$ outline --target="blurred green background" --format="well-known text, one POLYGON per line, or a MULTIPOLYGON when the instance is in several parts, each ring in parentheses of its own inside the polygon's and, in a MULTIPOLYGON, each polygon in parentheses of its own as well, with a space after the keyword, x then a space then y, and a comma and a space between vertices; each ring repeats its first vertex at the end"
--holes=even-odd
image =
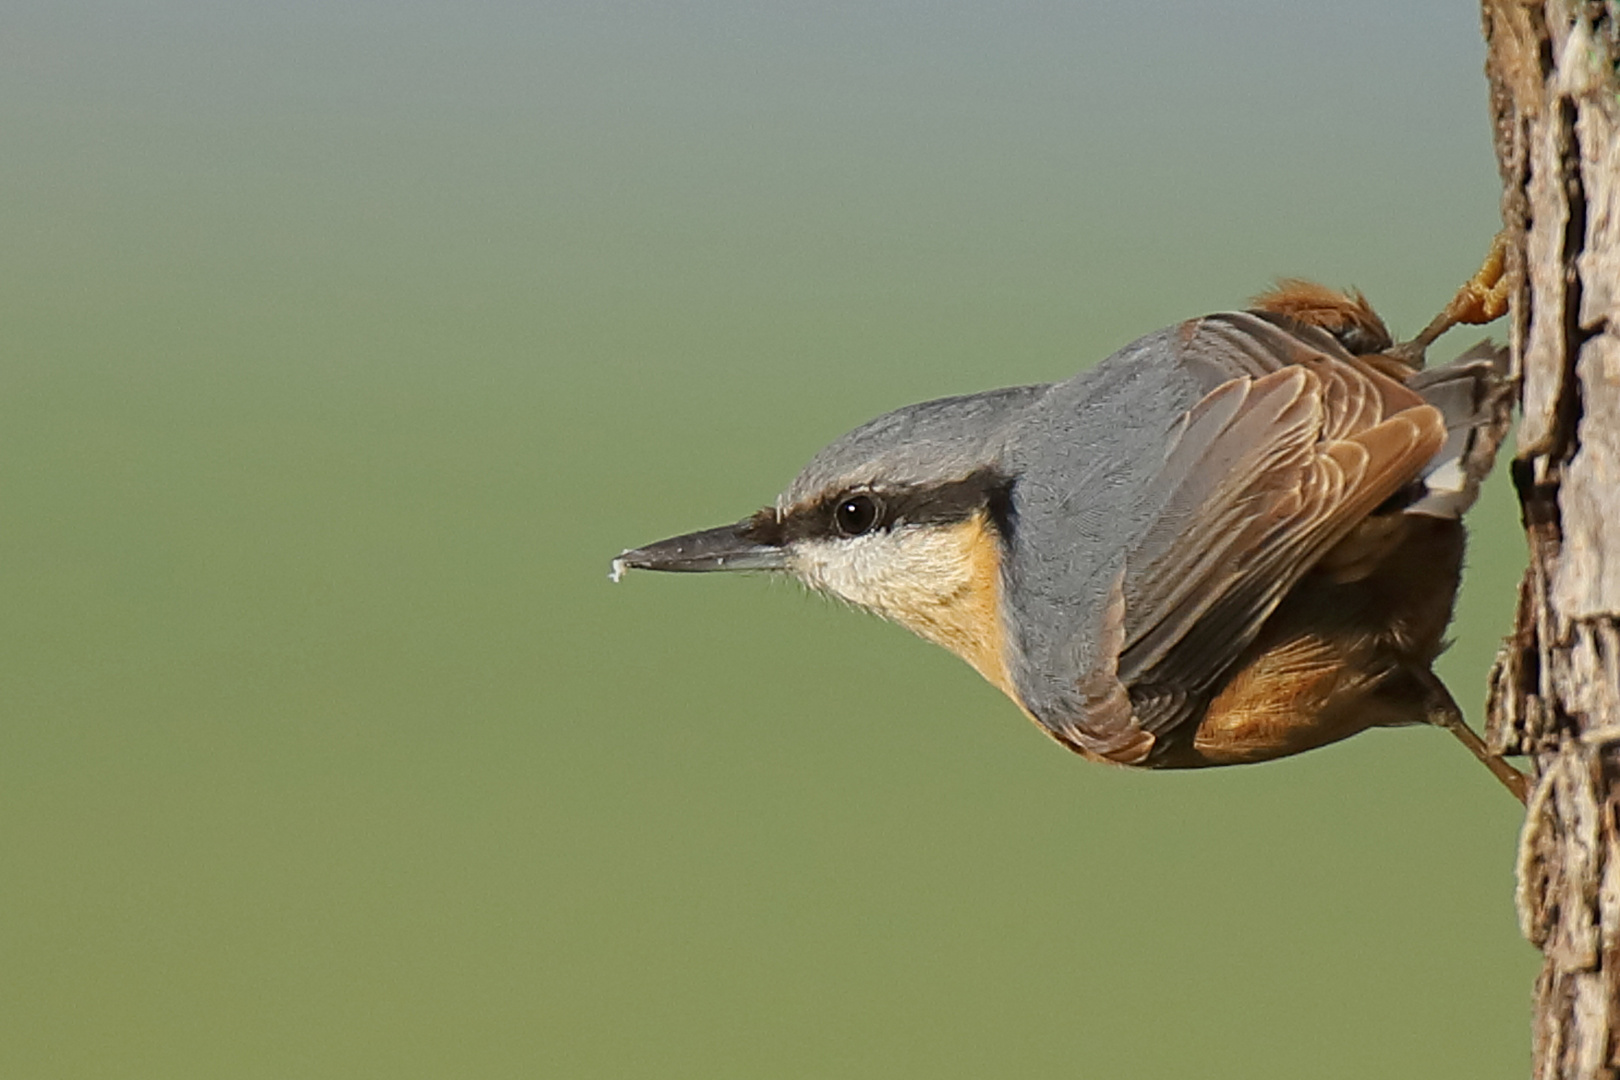
MULTIPOLYGON (((623 547, 737 518, 770 500, 821 443, 880 411, 923 398, 1066 375, 1160 324, 1240 303, 1280 273, 1360 286, 1408 334, 1473 270, 1498 222, 1475 7, 1469 3, 1229 1, 1205 5, 889 0, 859 3, 43 2, 10 4, 0 52, 0 1076, 21 1078, 558 1077, 1519 1077, 1526 1069, 1532 952, 1516 935, 1511 900, 1515 805, 1445 734, 1383 731, 1275 766, 1146 776, 1089 766, 1049 743, 963 664, 899 630, 766 580, 634 576, 611 587, 607 561, 623 547)), ((1446 677, 1475 717, 1523 556, 1511 500, 1499 486, 1483 509, 1446 677)))

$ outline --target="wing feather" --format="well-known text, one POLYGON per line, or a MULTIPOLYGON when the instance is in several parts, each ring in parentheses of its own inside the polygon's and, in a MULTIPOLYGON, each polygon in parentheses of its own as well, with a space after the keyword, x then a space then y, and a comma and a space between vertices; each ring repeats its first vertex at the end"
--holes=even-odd
POLYGON ((1224 315, 1189 324, 1179 335, 1180 361, 1214 385, 1175 422, 1162 464, 1150 478, 1152 511, 1127 546, 1104 621, 1109 626, 1090 630, 1089 664, 1078 681, 1077 715, 1038 716, 1053 732, 1092 753, 1131 764, 1148 759, 1156 741, 1197 717, 1229 668, 1289 591, 1338 540, 1420 472, 1445 441, 1442 416, 1407 387, 1346 353, 1327 335, 1308 328, 1295 332, 1257 315, 1224 315))

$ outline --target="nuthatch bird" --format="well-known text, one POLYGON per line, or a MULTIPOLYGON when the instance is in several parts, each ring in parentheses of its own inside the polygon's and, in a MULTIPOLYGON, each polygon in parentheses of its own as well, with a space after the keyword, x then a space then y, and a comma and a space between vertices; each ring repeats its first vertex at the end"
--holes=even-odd
POLYGON ((1450 324, 1500 315, 1499 255, 1415 341, 1397 345, 1363 298, 1292 280, 1255 300, 1252 309, 1195 319, 1140 338, 1093 368, 1062 382, 1006 388, 906 406, 863 425, 819 451, 774 505, 736 523, 623 552, 612 567, 671 571, 784 570, 810 586, 893 620, 962 657, 1057 741, 1090 760, 1147 768, 1191 768, 1261 762, 1320 747, 1373 727, 1431 723, 1451 729, 1522 800, 1525 778, 1485 748, 1431 668, 1452 612, 1465 543, 1461 517, 1491 465, 1506 422, 1504 378, 1498 350, 1481 345, 1449 365, 1422 371, 1423 350, 1450 324))

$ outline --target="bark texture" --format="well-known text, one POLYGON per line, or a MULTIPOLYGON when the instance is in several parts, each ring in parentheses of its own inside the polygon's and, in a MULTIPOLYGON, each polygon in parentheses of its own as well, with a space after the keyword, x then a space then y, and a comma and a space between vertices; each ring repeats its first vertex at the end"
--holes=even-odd
POLYGON ((1512 355, 1522 382, 1522 417, 1512 475, 1521 500, 1530 551, 1513 634, 1505 644, 1492 677, 1488 739, 1496 750, 1528 755, 1535 779, 1520 847, 1517 902, 1523 932, 1545 955, 1535 989, 1534 1076, 1539 1080, 1620 1076, 1620 686, 1620 164, 1620 0, 1483 0, 1495 142, 1504 185, 1502 211, 1509 238, 1512 355))

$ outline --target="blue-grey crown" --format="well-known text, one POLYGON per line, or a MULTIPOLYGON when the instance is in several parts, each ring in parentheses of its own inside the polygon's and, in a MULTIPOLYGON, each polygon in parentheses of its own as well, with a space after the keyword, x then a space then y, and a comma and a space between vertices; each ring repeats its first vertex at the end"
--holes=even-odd
POLYGON ((784 503, 789 507, 831 492, 867 486, 898 487, 926 486, 954 480, 999 462, 1010 422, 1050 388, 1045 384, 998 389, 972 395, 945 398, 911 405, 883 415, 852 430, 819 451, 785 492, 784 503))

